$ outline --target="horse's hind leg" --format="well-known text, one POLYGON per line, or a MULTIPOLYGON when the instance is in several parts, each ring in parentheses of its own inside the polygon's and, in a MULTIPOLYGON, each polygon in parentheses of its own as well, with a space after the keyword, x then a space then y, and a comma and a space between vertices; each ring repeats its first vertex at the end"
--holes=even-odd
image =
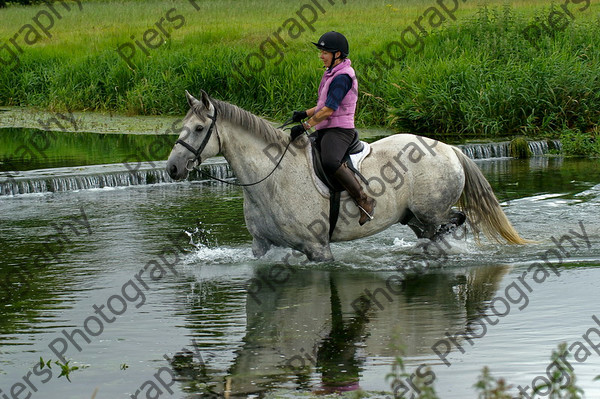
POLYGON ((447 234, 451 233, 455 229, 465 223, 466 217, 463 212, 451 209, 448 216, 443 218, 435 218, 425 214, 419 214, 418 216, 410 210, 407 210, 401 221, 400 219, 401 224, 408 225, 413 231, 419 239, 425 238, 432 240, 436 240, 447 234), (446 221, 444 223, 440 221, 446 221))
POLYGON ((404 225, 408 225, 419 239, 425 238, 428 239, 432 239, 435 235, 437 229, 437 225, 425 222, 423 222, 423 218, 418 218, 411 210, 407 210, 400 223, 404 225))
POLYGON ((461 211, 451 209, 449 219, 447 223, 441 225, 434 235, 432 239, 437 240, 444 236, 453 232, 454 230, 463 225, 466 220, 466 215, 461 211))

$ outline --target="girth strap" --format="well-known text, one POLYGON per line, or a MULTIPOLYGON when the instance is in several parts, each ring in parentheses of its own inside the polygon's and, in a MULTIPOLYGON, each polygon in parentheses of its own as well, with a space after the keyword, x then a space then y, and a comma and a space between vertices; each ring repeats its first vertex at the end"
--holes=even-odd
POLYGON ((330 223, 329 236, 330 241, 338 221, 340 208, 341 198, 341 191, 331 191, 330 198, 330 206, 329 219, 330 223))

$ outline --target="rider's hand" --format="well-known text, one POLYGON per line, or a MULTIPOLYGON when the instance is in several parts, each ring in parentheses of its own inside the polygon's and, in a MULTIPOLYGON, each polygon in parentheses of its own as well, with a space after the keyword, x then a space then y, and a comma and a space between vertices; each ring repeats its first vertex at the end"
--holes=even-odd
POLYGON ((298 124, 300 125, 296 125, 291 128, 290 133, 292 141, 296 140, 298 137, 305 133, 306 130, 302 124, 298 124))
POLYGON ((295 111, 293 112, 293 116, 292 118, 293 122, 299 122, 306 118, 308 116, 306 111, 295 111))

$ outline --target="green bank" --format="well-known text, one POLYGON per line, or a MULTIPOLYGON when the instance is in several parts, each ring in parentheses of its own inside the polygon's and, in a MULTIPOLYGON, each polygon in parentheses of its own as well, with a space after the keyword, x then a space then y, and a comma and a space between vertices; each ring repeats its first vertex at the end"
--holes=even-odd
POLYGON ((341 31, 350 39, 352 60, 360 80, 358 121, 361 126, 380 126, 456 140, 473 137, 496 138, 515 135, 540 136, 558 135, 567 129, 594 146, 600 114, 599 48, 596 44, 600 41, 599 6, 582 0, 567 0, 550 4, 545 1, 494 1, 482 2, 451 0, 423 1, 261 0, 247 1, 180 0, 174 1, 79 2, 61 1, 32 6, 10 6, 0 10, 0 105, 33 106, 54 111, 88 110, 117 112, 132 115, 182 115, 186 109, 184 89, 196 94, 203 88, 211 95, 273 120, 285 120, 293 110, 312 106, 322 71, 318 54, 310 43, 327 30, 341 31))

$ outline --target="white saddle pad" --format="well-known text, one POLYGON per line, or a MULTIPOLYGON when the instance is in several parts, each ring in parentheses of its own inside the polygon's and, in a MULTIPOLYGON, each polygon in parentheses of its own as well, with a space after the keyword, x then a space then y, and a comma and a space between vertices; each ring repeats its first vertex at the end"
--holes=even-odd
POLYGON ((351 154, 350 157, 352 163, 356 169, 360 171, 362 161, 369 155, 371 151, 371 147, 369 143, 362 141, 361 142, 363 145, 363 150, 360 152, 355 154, 351 154))

